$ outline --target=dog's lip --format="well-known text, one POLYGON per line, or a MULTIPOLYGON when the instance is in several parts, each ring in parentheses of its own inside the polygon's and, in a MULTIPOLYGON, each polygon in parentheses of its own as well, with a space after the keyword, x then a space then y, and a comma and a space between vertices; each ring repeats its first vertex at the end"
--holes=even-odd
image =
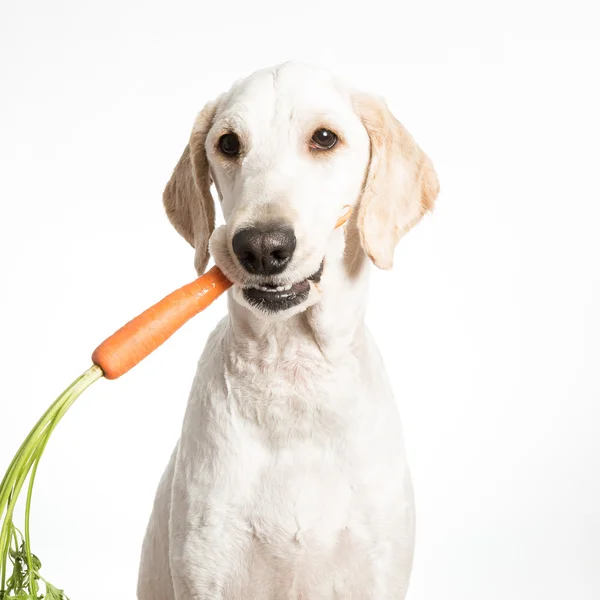
POLYGON ((322 260, 319 269, 314 273, 308 277, 298 282, 287 284, 278 284, 269 282, 265 282, 252 285, 245 286, 243 290, 260 291, 266 294, 281 294, 283 295, 296 293, 305 290, 310 286, 310 282, 319 282, 323 273, 324 265, 324 260, 322 260))
POLYGON ((301 304, 307 299, 310 291, 311 282, 319 282, 323 271, 323 260, 321 265, 317 271, 307 278, 296 283, 284 285, 279 285, 272 283, 267 283, 244 287, 243 292, 245 299, 251 304, 270 312, 276 312, 288 309, 301 304))
POLYGON ((302 296, 307 296, 310 289, 310 283, 308 279, 302 281, 289 286, 282 286, 270 288, 265 286, 244 288, 244 293, 247 299, 260 301, 268 303, 277 303, 294 299, 303 300, 302 296))

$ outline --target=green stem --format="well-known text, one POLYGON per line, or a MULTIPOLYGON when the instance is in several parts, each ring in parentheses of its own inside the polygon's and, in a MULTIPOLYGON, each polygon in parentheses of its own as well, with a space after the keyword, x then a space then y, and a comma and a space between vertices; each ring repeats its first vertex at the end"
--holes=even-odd
POLYGON ((25 461, 37 444, 39 439, 48 423, 44 424, 36 427, 28 437, 25 443, 21 447, 15 456, 0 486, 0 515, 4 513, 9 497, 13 490, 15 478, 22 468, 25 461))
POLYGON ((0 584, 0 596, 5 591, 7 558, 10 548, 11 535, 13 531, 12 517, 17 500, 25 479, 32 468, 26 507, 25 540, 29 569, 30 587, 33 575, 29 535, 29 527, 30 509, 32 490, 38 463, 51 434, 66 412, 83 391, 104 374, 98 365, 94 365, 77 379, 64 391, 44 414, 22 444, 12 461, 0 485, 0 517, 5 516, 0 533, 0 565, 1 569, 0 584))
POLYGON ((5 583, 6 568, 12 527, 12 517, 19 494, 29 471, 35 459, 34 448, 25 463, 25 468, 19 474, 15 482, 7 507, 2 528, 0 532, 0 538, 2 557, 3 561, 2 566, 2 586, 0 590, 4 591, 5 583))
POLYGON ((57 399, 45 413, 27 437, 14 457, 9 468, 0 485, 0 516, 4 512, 10 493, 13 486, 16 473, 21 471, 29 453, 39 442, 49 424, 53 421, 55 416, 68 401, 69 407, 75 399, 92 383, 102 376, 102 371, 98 366, 94 365, 67 388, 57 399))
POLYGON ((37 598, 37 587, 33 565, 30 540, 30 512, 33 487, 37 470, 41 456, 43 452, 54 427, 48 429, 49 430, 40 446, 34 462, 30 477, 26 501, 25 516, 25 546, 27 558, 30 593, 34 598, 37 598))
POLYGON ((18 495, 34 459, 33 454, 35 448, 30 450, 30 453, 24 456, 18 464, 24 463, 25 468, 21 470, 8 494, 7 507, 0 533, 0 556, 2 560, 2 565, 1 584, 0 591, 4 591, 6 579, 6 567, 9 553, 12 521, 12 516, 18 495))
POLYGON ((44 429, 48 422, 50 415, 56 411, 56 407, 73 388, 78 381, 88 373, 86 372, 66 388, 51 405, 42 416, 28 435, 13 458, 0 484, 0 490, 3 490, 11 477, 18 459, 21 454, 35 436, 39 436, 40 432, 44 429))
POLYGON ((91 381, 78 392, 74 389, 67 400, 62 404, 60 409, 47 429, 42 440, 41 440, 31 472, 28 491, 26 500, 25 521, 25 546, 28 563, 28 570, 30 585, 30 593, 36 598, 37 588, 31 555, 30 533, 30 511, 33 486, 39 462, 45 449, 47 443, 52 433, 64 415, 80 394, 84 389, 94 381, 91 381))

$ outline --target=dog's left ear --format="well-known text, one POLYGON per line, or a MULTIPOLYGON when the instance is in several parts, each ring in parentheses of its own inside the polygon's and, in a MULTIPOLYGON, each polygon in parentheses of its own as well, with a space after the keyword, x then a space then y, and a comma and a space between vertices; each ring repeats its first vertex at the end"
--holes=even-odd
POLYGON ((383 269, 390 269, 393 264, 394 250, 401 237, 410 230, 433 205, 439 191, 439 182, 431 160, 420 148, 405 128, 396 120, 383 100, 369 95, 356 94, 353 99, 355 109, 369 135, 371 147, 371 154, 363 191, 358 210, 357 221, 362 246, 374 264, 383 269))

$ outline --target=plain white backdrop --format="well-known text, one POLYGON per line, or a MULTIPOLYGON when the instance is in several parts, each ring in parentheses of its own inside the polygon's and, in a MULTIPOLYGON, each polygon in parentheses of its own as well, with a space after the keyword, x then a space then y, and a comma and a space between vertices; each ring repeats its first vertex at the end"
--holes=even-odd
MULTIPOLYGON (((600 161, 600 37, 595 3, 526 1, 384 2, 275 2, 38 1, 3 3, 0 31, 0 473, 4 471, 18 445, 55 396, 90 364, 89 354, 102 339, 147 306, 194 277, 192 249, 172 230, 163 212, 160 194, 187 140, 196 112, 240 76, 290 58, 323 64, 364 89, 381 94, 436 164, 442 188, 436 211, 399 244, 394 272, 373 272, 368 321, 384 355, 402 413, 418 508, 417 548, 409 600, 597 600, 600 596, 600 161)), ((75 599, 134 598, 140 545, 158 480, 177 438, 197 360, 209 333, 226 309, 222 299, 176 334, 164 347, 119 381, 96 383, 76 404, 54 434, 40 467, 33 504, 32 544, 44 563, 42 573, 75 599)))

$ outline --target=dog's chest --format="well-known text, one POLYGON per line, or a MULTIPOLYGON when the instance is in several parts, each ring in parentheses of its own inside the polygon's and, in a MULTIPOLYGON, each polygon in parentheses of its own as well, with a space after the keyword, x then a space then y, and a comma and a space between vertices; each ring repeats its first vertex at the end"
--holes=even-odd
POLYGON ((356 536, 359 532, 354 528, 368 517, 370 500, 364 493, 359 465, 353 470, 353 462, 347 452, 332 448, 327 449, 307 443, 302 443, 266 456, 262 466, 257 469, 255 481, 251 492, 246 500, 243 517, 249 525, 252 535, 264 550, 271 548, 294 553, 311 548, 329 551, 335 547, 341 534, 351 529, 356 536))
POLYGON ((271 355, 265 351, 257 356, 210 354, 210 358, 200 366, 180 445, 176 491, 181 500, 180 514, 189 538, 196 554, 214 558, 215 546, 225 553, 239 553, 240 572, 229 581, 240 590, 230 598, 247 597, 249 589, 262 589, 265 581, 277 581, 278 589, 296 590, 298 597, 331 598, 331 590, 346 585, 347 573, 366 578, 362 589, 373 589, 373 569, 388 560, 390 544, 398 537, 397 527, 409 500, 401 430, 383 373, 378 370, 375 355, 367 350, 332 364, 316 351, 297 344, 271 355), (300 593, 296 588, 299 582, 313 582, 300 593))
POLYGON ((244 506, 243 517, 257 543, 265 548, 288 548, 293 552, 309 547, 334 548, 343 536, 356 541, 366 535, 367 525, 376 515, 391 473, 403 456, 396 442, 401 438, 393 414, 389 414, 390 405, 384 401, 385 390, 367 389, 358 359, 354 357, 332 368, 320 357, 295 346, 279 356, 275 364, 255 363, 252 378, 245 368, 239 378, 229 371, 227 382, 229 398, 238 412, 233 454, 243 467, 236 470, 241 480, 234 484, 240 504, 244 506))
POLYGON ((289 344, 272 352, 264 348, 260 353, 232 354, 226 365, 225 374, 228 399, 243 418, 259 426, 264 433, 272 439, 279 437, 330 437, 349 425, 354 417, 361 394, 361 365, 356 357, 349 356, 333 365, 324 360, 317 348, 290 340, 289 344))
MULTIPOLYGON (((374 589, 374 564, 389 560, 389 549, 399 534, 398 526, 408 498, 403 489, 404 479, 400 461, 403 457, 397 451, 394 456, 368 432, 363 437, 357 430, 328 444, 312 439, 290 439, 287 446, 270 447, 249 428, 238 439, 240 452, 232 460, 230 473, 235 473, 222 489, 211 489, 208 494, 208 504, 228 515, 231 537, 238 540, 244 560, 251 565, 260 565, 248 569, 249 589, 263 587, 257 571, 270 581, 278 581, 282 589, 294 590, 298 597, 330 598, 332 590, 340 590, 349 583, 349 577, 365 578, 365 589, 374 589)), ((217 529, 224 523, 213 523, 217 529)), ((352 586, 359 586, 358 581, 353 581, 352 586)))

